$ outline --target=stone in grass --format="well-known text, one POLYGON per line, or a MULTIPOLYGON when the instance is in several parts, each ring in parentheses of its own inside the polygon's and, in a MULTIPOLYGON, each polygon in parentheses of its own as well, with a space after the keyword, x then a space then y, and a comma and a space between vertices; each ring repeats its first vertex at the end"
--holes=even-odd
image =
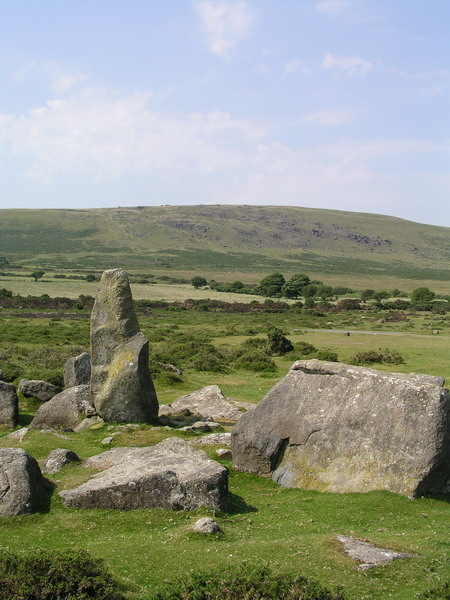
POLYGON ((216 453, 219 458, 226 458, 228 459, 232 457, 232 453, 231 449, 227 448, 220 448, 216 450, 216 453))
POLYGON ((58 448, 58 449, 53 450, 45 460, 42 467, 42 471, 50 474, 54 474, 60 471, 65 465, 75 462, 80 462, 80 459, 76 453, 72 451, 65 449, 58 448))
POLYGON ((177 510, 193 510, 203 507, 224 510, 227 504, 228 480, 228 470, 218 463, 208 458, 204 452, 194 449, 181 438, 168 438, 155 446, 146 447, 116 448, 86 460, 82 465, 104 470, 98 473, 85 483, 73 489, 60 492, 64 505, 82 508, 98 508, 127 510, 145 508, 159 508, 177 510))
POLYGON ((27 515, 34 512, 38 509, 44 490, 44 480, 38 464, 35 459, 24 450, 19 448, 0 448, 0 516, 12 516, 27 515))
POLYGON ((98 429, 102 427, 106 423, 97 415, 91 417, 87 417, 80 422, 75 428, 74 426, 74 431, 77 432, 83 431, 87 429, 94 429, 94 425, 98 429))
POLYGON ((180 397, 172 403, 160 406, 160 416, 165 416, 188 409, 193 414, 204 419, 208 417, 214 421, 235 422, 240 419, 244 413, 225 398, 220 388, 216 385, 211 385, 200 389, 190 394, 180 397))
POLYGON ((64 367, 64 386, 67 388, 76 386, 89 384, 91 375, 91 362, 90 355, 85 352, 79 355, 68 359, 64 367))
POLYGON ((19 383, 19 391, 26 397, 33 397, 43 402, 47 402, 57 394, 59 394, 62 390, 61 388, 50 383, 40 380, 34 380, 22 379, 19 383))
POLYGON ((215 534, 222 533, 221 529, 215 520, 209 517, 205 517, 197 520, 192 526, 192 530, 197 533, 206 534, 215 534))
POLYGON ((127 274, 122 269, 106 270, 102 275, 91 316, 91 394, 92 402, 97 412, 105 421, 122 422, 149 422, 156 421, 158 416, 158 401, 148 365, 149 346, 148 341, 140 330, 134 307, 127 274))
POLYGON ((30 428, 26 427, 22 428, 10 433, 6 436, 9 439, 14 440, 20 442, 22 442, 23 439, 28 432, 30 428))
POLYGON ((245 413, 232 430, 233 465, 236 469, 271 477, 283 486, 339 493, 350 493, 386 490, 412 497, 447 494, 450 477, 450 395, 441 378, 427 375, 391 373, 355 366, 316 360, 296 362, 287 375, 272 389, 253 411, 245 413))
POLYGON ((0 428, 5 428, 12 429, 18 424, 18 399, 15 387, 11 384, 0 380, 0 428))
POLYGON ((218 423, 210 421, 198 421, 190 425, 180 428, 180 431, 198 433, 209 432, 222 426, 218 423))
POLYGON ((415 556, 413 554, 397 552, 391 550, 380 548, 368 542, 362 541, 349 536, 339 535, 335 538, 342 543, 344 547, 344 552, 353 559, 359 562, 358 570, 366 570, 397 559, 411 558, 415 556))
POLYGON ((30 426, 32 428, 57 428, 69 430, 73 429, 88 415, 92 414, 93 408, 90 403, 90 389, 88 385, 79 385, 65 390, 40 406, 30 426))

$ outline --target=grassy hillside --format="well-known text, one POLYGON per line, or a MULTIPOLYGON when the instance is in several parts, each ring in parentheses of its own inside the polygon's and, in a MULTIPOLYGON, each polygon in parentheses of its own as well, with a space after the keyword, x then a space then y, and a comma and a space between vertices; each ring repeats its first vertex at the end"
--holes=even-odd
POLYGON ((208 277, 217 279, 244 278, 248 282, 259 280, 263 274, 278 270, 286 274, 302 271, 331 283, 350 282, 368 285, 373 280, 394 284, 397 280, 450 282, 450 228, 419 224, 400 219, 378 215, 295 207, 211 206, 200 205, 98 209, 90 210, 0 210, 0 254, 11 263, 29 268, 37 266, 47 269, 101 269, 121 266, 131 270, 155 273, 170 270, 176 275, 200 271, 208 277))

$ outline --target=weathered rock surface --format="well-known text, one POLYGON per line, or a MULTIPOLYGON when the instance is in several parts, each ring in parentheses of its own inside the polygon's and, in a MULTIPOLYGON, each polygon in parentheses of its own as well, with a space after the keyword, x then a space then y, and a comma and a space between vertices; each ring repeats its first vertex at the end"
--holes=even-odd
POLYGON ((17 430, 8 434, 6 437, 9 439, 16 440, 14 441, 22 442, 22 441, 27 433, 28 433, 29 429, 30 428, 26 427, 17 430))
POLYGON ((345 553, 353 559, 359 562, 358 570, 366 570, 397 559, 412 558, 416 555, 406 553, 396 552, 391 550, 380 548, 370 543, 347 536, 339 535, 335 538, 343 544, 345 553))
POLYGON ((12 428, 16 426, 18 422, 18 399, 15 387, 11 384, 0 380, 0 428, 12 428))
POLYGON ((85 352, 77 356, 69 358, 64 367, 64 386, 67 388, 76 386, 89 384, 91 376, 91 359, 88 353, 85 352))
POLYGON ((82 508, 99 508, 128 510, 142 508, 159 508, 179 510, 189 510, 201 507, 210 507, 222 511, 227 505, 228 470, 218 463, 209 459, 205 453, 194 449, 183 440, 176 438, 168 438, 156 446, 140 448, 116 448, 86 460, 83 464, 88 467, 106 469, 75 489, 60 492, 64 505, 82 508))
POLYGON ((215 520, 210 517, 205 517, 197 520, 192 526, 192 530, 197 533, 208 534, 217 534, 222 532, 220 527, 215 520))
POLYGON ((39 505, 44 488, 44 481, 39 466, 35 459, 22 449, 0 448, 0 516, 11 516, 26 515, 36 511, 39 505))
POLYGON ((26 397, 34 397, 43 402, 47 402, 57 394, 61 392, 61 388, 50 383, 40 380, 32 380, 22 379, 19 383, 19 391, 26 397))
POLYGON ((246 413, 233 429, 232 436, 233 465, 240 470, 270 476, 281 485, 334 492, 362 492, 383 489, 413 497, 423 495, 448 493, 450 486, 450 398, 441 378, 424 375, 390 373, 354 366, 311 360, 296 362, 287 376, 272 389, 254 411, 246 413))
POLYGON ((75 432, 79 432, 91 428, 95 426, 100 426, 96 428, 99 428, 104 425, 104 421, 97 415, 95 415, 91 417, 87 417, 80 422, 74 429, 75 432))
POLYGON ((204 418, 208 417, 216 421, 236 422, 244 413, 237 407, 226 399, 220 389, 217 385, 211 385, 179 398, 170 404, 160 406, 160 415, 178 414, 187 409, 196 416, 204 418))
POLYGON ((196 433, 200 433, 209 432, 213 431, 213 430, 221 427, 220 424, 213 421, 197 421, 191 425, 185 426, 180 428, 180 431, 196 433))
POLYGON ((214 445, 231 446, 231 433, 226 432, 224 433, 213 433, 200 437, 189 440, 189 444, 200 445, 214 445))
POLYGON ((80 462, 80 459, 76 453, 72 451, 65 449, 58 448, 58 449, 53 450, 45 460, 42 467, 43 472, 51 474, 55 474, 61 470, 65 465, 75 462, 80 462))
POLYGON ((65 390, 40 406, 35 416, 30 425, 31 428, 50 428, 73 429, 89 414, 95 412, 90 403, 90 389, 88 385, 80 385, 65 390))
POLYGON ((104 271, 102 276, 91 317, 91 394, 92 402, 98 413, 105 421, 128 422, 150 422, 156 420, 158 415, 158 402, 148 365, 149 343, 140 330, 133 305, 132 297, 127 275, 122 269, 104 271))

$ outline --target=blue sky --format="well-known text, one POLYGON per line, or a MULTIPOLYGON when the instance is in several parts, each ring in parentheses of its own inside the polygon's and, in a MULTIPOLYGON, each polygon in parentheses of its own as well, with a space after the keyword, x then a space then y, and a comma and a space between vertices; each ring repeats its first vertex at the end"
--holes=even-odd
POLYGON ((291 205, 388 214, 420 222, 450 226, 450 0, 76 0, 0 0, 0 208, 81 208, 173 204, 229 204, 291 205))

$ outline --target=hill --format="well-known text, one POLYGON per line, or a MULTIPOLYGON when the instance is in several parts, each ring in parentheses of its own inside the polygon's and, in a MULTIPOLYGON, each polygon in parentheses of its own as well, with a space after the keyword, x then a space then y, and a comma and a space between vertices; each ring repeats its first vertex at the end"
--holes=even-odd
POLYGON ((304 272, 332 283, 349 282, 367 284, 371 281, 434 281, 443 283, 450 281, 450 228, 426 225, 381 215, 295 207, 197 205, 94 209, 90 210, 0 210, 0 254, 12 264, 28 268, 82 270, 111 268, 119 266, 139 272, 159 272, 169 270, 175 275, 199 270, 209 278, 230 280, 244 277, 248 281, 256 281, 269 272, 281 271, 286 275, 296 272, 304 272))

